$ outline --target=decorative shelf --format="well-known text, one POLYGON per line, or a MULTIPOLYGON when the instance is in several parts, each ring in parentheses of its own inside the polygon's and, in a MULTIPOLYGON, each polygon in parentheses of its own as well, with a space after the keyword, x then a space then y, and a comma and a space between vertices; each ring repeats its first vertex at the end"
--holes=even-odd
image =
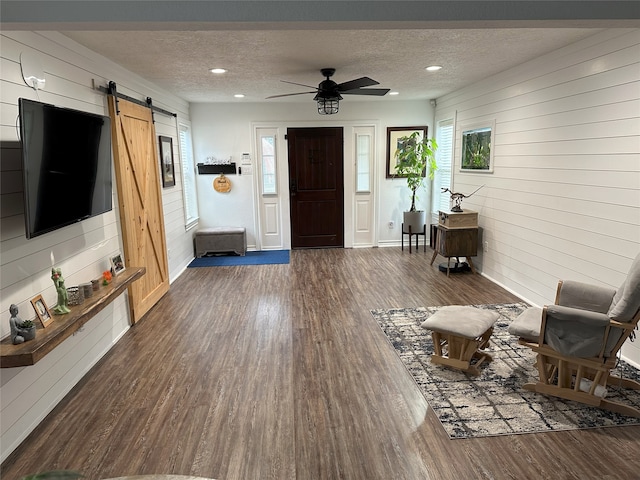
POLYGON ((236 174, 236 164, 237 163, 233 162, 229 164, 206 164, 198 163, 197 165, 199 174, 236 174))
POLYGON ((10 336, 0 342, 0 368, 7 368, 33 365, 65 340, 71 336, 93 317, 117 298, 127 287, 146 273, 146 267, 127 267, 123 272, 113 278, 112 282, 106 286, 101 285, 98 291, 94 292, 93 296, 88 298, 80 305, 69 307, 71 312, 64 315, 53 315, 54 321, 44 329, 41 325, 37 326, 36 338, 17 345, 12 345, 10 336))

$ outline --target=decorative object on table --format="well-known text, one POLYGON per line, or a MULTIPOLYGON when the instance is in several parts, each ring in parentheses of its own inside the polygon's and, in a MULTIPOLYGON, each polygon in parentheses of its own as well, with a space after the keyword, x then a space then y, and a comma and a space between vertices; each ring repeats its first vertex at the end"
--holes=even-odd
POLYGON ((32 299, 31 302, 37 316, 41 323, 43 327, 47 327, 53 320, 52 315, 43 298, 42 295, 38 295, 32 299))
POLYGON ((223 174, 222 174, 214 180, 213 184, 214 190, 220 193, 227 193, 231 191, 232 185, 231 181, 223 174))
POLYGON ((481 173, 493 173, 493 160, 492 135, 495 130, 495 120, 471 127, 462 129, 462 146, 461 171, 481 173))
POLYGON ((406 178, 407 185, 411 191, 411 205, 409 210, 404 212, 403 233, 414 233, 423 232, 425 228, 425 211, 416 209, 417 190, 424 185, 428 173, 428 179, 433 179, 437 166, 435 155, 437 147, 436 140, 427 138, 427 127, 388 127, 387 131, 388 141, 387 176, 406 178))
POLYGON ((459 213, 463 212, 461 205, 462 199, 471 197, 474 194, 481 189, 484 185, 479 186, 475 191, 468 195, 464 195, 464 194, 451 191, 449 188, 442 188, 443 193, 449 192, 450 194, 451 202, 452 206, 451 211, 459 213))
POLYGON ((60 268, 52 268, 51 275, 51 279, 52 279, 58 295, 57 301, 57 305, 52 309, 53 313, 58 315, 70 313, 70 310, 68 307, 68 297, 67 292, 64 281, 64 277, 62 276, 62 272, 60 268))
POLYGON ((84 290, 77 286, 67 287, 68 306, 74 306, 79 305, 83 303, 85 298, 84 295, 84 290))
POLYGON ((111 268, 112 274, 116 276, 124 271, 125 269, 124 260, 123 262, 122 256, 120 252, 118 252, 118 253, 110 258, 111 268))
MULTIPOLYGON (((508 327, 529 305, 522 303, 508 304, 474 305, 474 307, 499 312, 500 316, 494 325, 494 331, 486 351, 492 355, 493 361, 483 366, 478 377, 432 363, 429 358, 435 351, 430 333, 419 325, 442 308, 438 306, 381 310, 371 310, 372 314, 389 341, 389 348, 393 348, 438 418, 450 438, 463 438, 582 429, 621 425, 640 425, 640 419, 618 414, 582 404, 524 390, 523 385, 538 378, 535 353, 525 346, 519 344, 517 338, 508 332, 508 327)), ((607 398, 615 399, 640 407, 640 392, 615 386, 608 388, 607 398)), ((621 360, 616 369, 618 375, 635 380, 640 379, 640 371, 621 360)))
POLYGON ((19 311, 17 305, 11 303, 9 310, 11 315, 10 322, 11 339, 13 344, 18 344, 23 343, 26 341, 34 339, 36 334, 36 328, 32 320, 22 321, 18 314, 19 311))
POLYGON ((93 279, 95 280, 91 280, 92 289, 94 292, 99 290, 101 279, 93 279))
POLYGON ((159 136, 161 170, 163 188, 175 186, 175 179, 174 164, 172 144, 172 137, 159 136))
POLYGON ((112 276, 111 271, 107 270, 103 272, 102 277, 102 284, 103 286, 107 286, 112 280, 112 276))
POLYGON ((93 288, 92 283, 88 282, 90 283, 84 283, 79 285, 79 288, 83 290, 83 295, 85 299, 89 298, 93 296, 93 288))

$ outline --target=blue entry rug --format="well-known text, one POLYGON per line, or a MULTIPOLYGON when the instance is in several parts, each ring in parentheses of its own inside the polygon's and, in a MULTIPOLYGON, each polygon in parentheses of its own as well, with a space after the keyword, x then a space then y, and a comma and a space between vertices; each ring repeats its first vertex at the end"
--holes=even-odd
POLYGON ((269 250, 267 251, 256 251, 246 252, 245 256, 231 255, 209 256, 194 259, 188 266, 189 268, 200 267, 227 266, 252 265, 279 264, 288 264, 290 261, 290 254, 289 250, 269 250))
MULTIPOLYGON (((640 419, 621 415, 579 403, 524 390, 520 387, 525 383, 537 380, 535 353, 530 349, 517 343, 517 338, 507 332, 508 325, 528 306, 523 303, 508 304, 474 305, 479 308, 497 311, 501 315, 495 325, 488 352, 493 355, 493 361, 481 367, 481 374, 477 377, 430 362, 430 357, 434 350, 430 331, 421 328, 420 324, 442 307, 422 307, 370 311, 374 317, 440 421, 450 438, 478 437, 640 424, 640 419)), ((640 391, 620 388, 608 384, 607 398, 640 408, 640 391)), ((640 381, 640 371, 621 360, 614 374, 640 381)))

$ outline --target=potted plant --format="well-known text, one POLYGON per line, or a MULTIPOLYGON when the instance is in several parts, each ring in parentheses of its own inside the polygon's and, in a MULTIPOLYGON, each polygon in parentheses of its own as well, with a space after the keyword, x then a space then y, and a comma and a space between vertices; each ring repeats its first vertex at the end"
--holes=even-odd
POLYGON ((32 320, 24 320, 20 326, 20 329, 22 329, 22 335, 25 341, 31 340, 35 338, 36 334, 36 326, 32 320))
POLYGON ((423 186, 427 177, 432 180, 437 169, 435 154, 437 148, 436 139, 420 138, 421 133, 417 131, 408 136, 401 137, 398 142, 399 146, 395 153, 397 161, 396 174, 405 177, 407 181, 407 185, 411 191, 411 206, 409 210, 404 212, 403 229, 405 233, 411 232, 416 233, 422 232, 426 222, 426 211, 416 209, 417 190, 423 186))

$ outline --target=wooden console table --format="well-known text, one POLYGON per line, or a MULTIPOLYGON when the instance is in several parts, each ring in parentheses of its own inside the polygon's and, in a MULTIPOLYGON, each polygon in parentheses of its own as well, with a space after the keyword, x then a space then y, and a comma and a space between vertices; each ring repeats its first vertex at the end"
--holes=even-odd
POLYGON ((118 297, 127 287, 146 273, 146 267, 127 267, 123 272, 113 278, 112 282, 108 286, 103 286, 80 305, 68 307, 72 310, 67 314, 53 316, 54 321, 44 329, 38 324, 35 339, 16 345, 12 345, 10 336, 0 342, 0 368, 7 368, 33 365, 65 340, 71 336, 93 317, 118 297))
POLYGON ((475 269, 471 257, 477 255, 478 233, 478 227, 450 229, 438 224, 436 236, 436 247, 430 263, 432 265, 438 254, 447 258, 447 275, 449 275, 449 263, 451 257, 466 257, 472 272, 475 273, 475 269))

